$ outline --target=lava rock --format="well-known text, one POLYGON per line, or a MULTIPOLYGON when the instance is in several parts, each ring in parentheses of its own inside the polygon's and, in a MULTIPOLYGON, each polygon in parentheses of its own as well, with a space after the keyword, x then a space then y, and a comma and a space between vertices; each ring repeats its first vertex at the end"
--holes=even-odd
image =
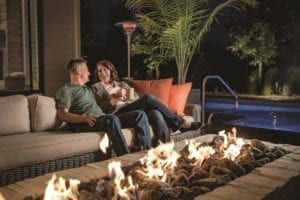
POLYGON ((225 182, 220 179, 216 178, 205 178, 203 179, 194 181, 191 183, 194 187, 195 185, 207 187, 211 189, 212 190, 216 188, 225 184, 225 182))
POLYGON ((250 142, 251 146, 255 147, 259 149, 263 152, 270 152, 270 148, 266 145, 261 142, 260 140, 256 139, 251 139, 250 142))
POLYGON ((246 174, 246 172, 242 166, 235 162, 229 159, 224 158, 219 160, 220 166, 224 167, 228 169, 235 174, 235 175, 239 177, 245 174, 246 174))
POLYGON ((255 166, 250 163, 238 163, 245 169, 246 173, 249 173, 255 169, 255 166))

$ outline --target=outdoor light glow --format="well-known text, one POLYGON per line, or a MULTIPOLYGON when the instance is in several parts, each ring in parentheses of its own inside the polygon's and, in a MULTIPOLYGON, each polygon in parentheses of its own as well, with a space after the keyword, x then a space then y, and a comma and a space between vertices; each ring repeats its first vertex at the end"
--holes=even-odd
POLYGON ((125 33, 129 32, 131 33, 135 31, 137 27, 137 22, 131 21, 123 21, 125 22, 120 22, 115 24, 115 26, 120 27, 122 28, 125 33))
POLYGON ((136 22, 123 22, 123 30, 125 31, 129 31, 134 32, 136 30, 137 24, 136 22))

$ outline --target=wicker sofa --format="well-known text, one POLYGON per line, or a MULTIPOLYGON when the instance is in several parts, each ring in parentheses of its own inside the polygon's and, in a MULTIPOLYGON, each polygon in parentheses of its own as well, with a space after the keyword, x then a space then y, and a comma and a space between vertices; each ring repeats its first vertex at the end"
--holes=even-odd
MULTIPOLYGON (((82 166, 88 163, 98 161, 109 158, 109 155, 102 154, 99 150, 99 141, 104 133, 95 132, 73 133, 67 130, 65 124, 57 119, 54 98, 38 95, 24 96, 22 95, 14 95, 0 98, 0 187, 17 181, 55 171, 82 166)), ((187 104, 185 111, 187 114, 193 116, 196 121, 200 120, 200 105, 187 104)), ((170 136, 176 141, 188 138, 194 137, 199 133, 195 132, 180 133, 170 136)), ((130 145, 132 138, 132 129, 123 129, 126 140, 130 145)))

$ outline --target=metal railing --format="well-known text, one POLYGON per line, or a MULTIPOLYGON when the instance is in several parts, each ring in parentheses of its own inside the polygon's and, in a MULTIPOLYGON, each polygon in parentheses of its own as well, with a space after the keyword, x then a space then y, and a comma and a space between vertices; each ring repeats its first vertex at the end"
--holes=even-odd
POLYGON ((208 79, 216 79, 220 81, 234 97, 236 102, 236 109, 237 109, 239 105, 238 102, 238 96, 236 94, 227 84, 220 76, 214 75, 208 75, 203 79, 202 86, 202 99, 201 114, 201 118, 202 122, 201 126, 202 128, 205 127, 205 100, 206 88, 206 84, 208 79))

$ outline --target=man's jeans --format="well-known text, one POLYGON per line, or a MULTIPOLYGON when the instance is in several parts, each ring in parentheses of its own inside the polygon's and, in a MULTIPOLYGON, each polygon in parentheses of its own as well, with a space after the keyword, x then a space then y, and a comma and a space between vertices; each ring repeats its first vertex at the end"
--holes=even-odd
POLYGON ((165 121, 161 112, 157 110, 154 109, 149 111, 148 110, 147 114, 149 121, 149 122, 152 126, 153 134, 152 142, 152 146, 155 147, 159 145, 159 141, 165 143, 170 141, 170 138, 169 129, 165 121))
POLYGON ((73 132, 96 131, 102 131, 107 132, 109 139, 112 143, 112 147, 117 155, 120 156, 125 154, 130 153, 130 151, 127 145, 126 141, 122 132, 122 128, 134 128, 135 132, 135 142, 140 145, 145 149, 151 149, 151 139, 148 120, 147 116, 145 112, 140 110, 114 115, 109 114, 102 116, 98 117, 95 124, 92 128, 86 123, 70 124, 71 129, 73 132))

